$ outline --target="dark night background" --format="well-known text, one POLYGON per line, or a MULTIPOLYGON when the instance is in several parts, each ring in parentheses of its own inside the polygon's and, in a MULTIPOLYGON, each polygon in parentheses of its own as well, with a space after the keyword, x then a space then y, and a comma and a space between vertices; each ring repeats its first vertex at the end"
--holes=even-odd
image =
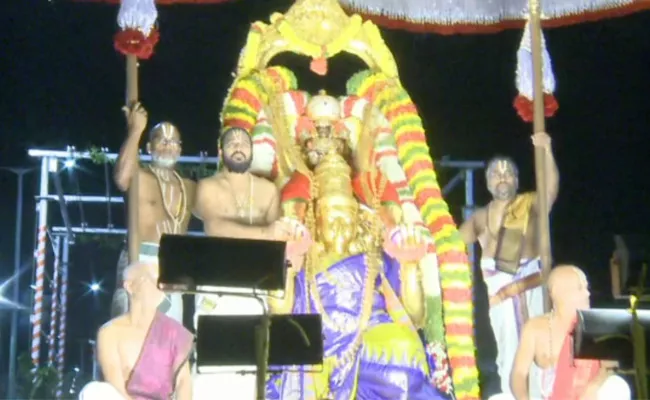
MULTIPOLYGON (((547 123, 561 174, 561 191, 551 219, 555 261, 576 263, 589 271, 596 304, 610 300, 608 260, 613 250, 613 233, 646 233, 649 220, 650 179, 646 173, 650 130, 650 45, 647 30, 650 25, 650 12, 624 18, 545 31, 558 85, 559 113, 547 123)), ((58 149, 71 145, 82 151, 95 144, 117 152, 123 138, 124 61, 112 46, 117 10, 114 6, 72 3, 61 0, 4 1, 0 7, 0 166, 28 166, 36 163, 26 155, 27 148, 58 149)), ((532 189, 534 184, 531 127, 519 120, 511 104, 516 92, 514 85, 515 58, 521 31, 508 31, 493 35, 457 36, 426 35, 384 30, 384 36, 399 65, 402 81, 420 109, 434 158, 445 156, 460 160, 484 160, 497 153, 512 155, 520 166, 522 189, 532 189)), ((215 156, 220 109, 250 22, 266 18, 274 10, 284 11, 290 0, 245 0, 217 6, 171 6, 158 8, 161 37, 152 60, 141 63, 141 98, 150 113, 150 121, 172 120, 183 132, 184 154, 195 155, 204 150, 215 156)), ((109 293, 89 294, 85 283, 103 279, 104 289, 113 290, 117 247, 79 239, 72 252, 68 325, 68 367, 90 363, 90 355, 80 358, 80 342, 93 337, 98 327, 108 318, 109 293)), ((12 275, 16 182, 14 175, 0 170, 0 279, 12 275)), ((337 56, 330 65, 331 76, 325 81, 309 73, 307 59, 284 56, 278 59, 296 70, 303 87, 313 91, 323 87, 341 95, 346 78, 363 66, 352 56, 337 56)), ((31 266, 35 220, 33 196, 39 184, 34 173, 25 180, 22 262, 31 266)), ((104 170, 86 165, 76 181, 66 172, 63 183, 67 193, 104 194, 104 170)), ((74 224, 81 224, 82 216, 93 226, 106 227, 106 206, 69 206, 74 224)), ((9 314, 0 310, 0 376, 5 376, 8 353, 9 314)), ((447 197, 457 218, 463 199, 462 186, 447 197)), ((27 312, 23 314, 19 354, 28 350, 27 312)), ((477 201, 483 205, 488 199, 481 173, 476 180, 477 201)), ((22 281, 21 302, 30 305, 28 272, 22 281)), ((50 203, 51 223, 61 224, 57 204, 50 203)), ((123 225, 123 212, 115 207, 111 217, 117 226, 123 225)), ((454 176, 454 171, 438 170, 442 185, 454 176)))

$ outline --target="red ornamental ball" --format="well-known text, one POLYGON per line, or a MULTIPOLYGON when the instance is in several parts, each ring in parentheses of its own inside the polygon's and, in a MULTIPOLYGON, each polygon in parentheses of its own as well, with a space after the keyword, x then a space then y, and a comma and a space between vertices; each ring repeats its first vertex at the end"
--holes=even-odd
MULTIPOLYGON (((524 96, 522 95, 518 95, 513 102, 513 106, 522 120, 526 122, 532 122, 534 117, 533 102, 524 96)), ((544 93, 544 115, 548 118, 554 116, 559 107, 558 102, 552 94, 544 93)))
POLYGON ((159 39, 159 32, 154 28, 147 37, 140 31, 136 29, 126 29, 118 32, 114 37, 114 46, 117 51, 125 55, 134 55, 139 59, 148 59, 152 56, 155 46, 159 39))

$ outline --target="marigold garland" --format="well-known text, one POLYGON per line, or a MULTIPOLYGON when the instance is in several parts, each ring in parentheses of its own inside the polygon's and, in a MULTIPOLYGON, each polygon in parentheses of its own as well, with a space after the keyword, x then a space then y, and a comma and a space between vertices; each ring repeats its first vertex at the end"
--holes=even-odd
MULTIPOLYGON (((472 287, 472 275, 463 244, 447 206, 442 197, 427 145, 423 127, 415 106, 405 90, 394 80, 389 79, 385 74, 364 71, 355 75, 348 83, 348 91, 369 98, 384 114, 393 128, 397 145, 398 157, 404 168, 415 195, 415 201, 434 239, 438 258, 443 302, 443 317, 446 333, 446 341, 456 398, 466 400, 479 398, 478 374, 474 353, 472 287)), ((429 312, 425 334, 428 339, 433 338, 439 323, 429 312)))
POLYGON ((222 132, 231 128, 241 128, 251 133, 257 121, 262 105, 267 103, 267 95, 264 89, 264 83, 269 82, 277 88, 278 92, 284 92, 290 90, 295 89, 297 82, 295 75, 285 67, 278 66, 274 66, 261 71, 256 71, 246 76, 237 79, 230 88, 228 96, 225 102, 221 117, 222 123, 222 132))

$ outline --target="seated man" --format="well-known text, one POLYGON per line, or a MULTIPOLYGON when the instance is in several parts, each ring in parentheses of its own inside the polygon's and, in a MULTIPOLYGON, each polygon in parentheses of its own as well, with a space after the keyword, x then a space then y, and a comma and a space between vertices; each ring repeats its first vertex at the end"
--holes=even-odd
POLYGON ((126 313, 110 321, 100 328, 97 339, 97 351, 99 364, 106 382, 91 382, 84 387, 79 396, 79 400, 165 399, 192 400, 192 384, 188 360, 193 344, 193 336, 180 323, 156 310, 165 295, 157 288, 158 268, 156 264, 139 262, 128 267, 124 273, 124 287, 129 295, 130 307, 126 313))
POLYGON ((608 399, 627 400, 631 399, 630 388, 622 378, 611 374, 606 363, 596 360, 574 360, 572 356, 572 333, 577 317, 577 310, 589 308, 589 293, 587 280, 583 272, 576 267, 567 265, 554 268, 549 276, 548 287, 554 309, 549 313, 530 320, 524 326, 511 375, 511 390, 516 400, 604 400, 608 399))

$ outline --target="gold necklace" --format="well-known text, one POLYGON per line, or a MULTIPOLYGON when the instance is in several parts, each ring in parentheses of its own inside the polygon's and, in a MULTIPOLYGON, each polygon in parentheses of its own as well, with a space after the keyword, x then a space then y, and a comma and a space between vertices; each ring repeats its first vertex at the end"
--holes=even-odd
MULTIPOLYGON (((149 164, 149 168, 156 178, 161 194, 164 209, 167 215, 172 221, 174 224, 174 228, 178 227, 185 216, 185 211, 187 204, 186 190, 183 179, 180 176, 175 170, 171 170, 173 175, 178 181, 180 186, 181 197, 176 210, 172 213, 173 193, 173 186, 172 189, 172 197, 171 201, 168 201, 163 188, 163 179, 160 175, 160 172, 149 164)), ((168 183, 170 180, 165 179, 168 183)))
POLYGON ((244 204, 245 202, 241 200, 240 196, 237 195, 230 181, 226 177, 226 180, 231 190, 236 205, 238 216, 240 220, 244 220, 246 216, 246 208, 248 208, 248 221, 249 225, 252 225, 252 219, 254 187, 253 178, 252 174, 249 173, 249 188, 248 205, 244 204))

